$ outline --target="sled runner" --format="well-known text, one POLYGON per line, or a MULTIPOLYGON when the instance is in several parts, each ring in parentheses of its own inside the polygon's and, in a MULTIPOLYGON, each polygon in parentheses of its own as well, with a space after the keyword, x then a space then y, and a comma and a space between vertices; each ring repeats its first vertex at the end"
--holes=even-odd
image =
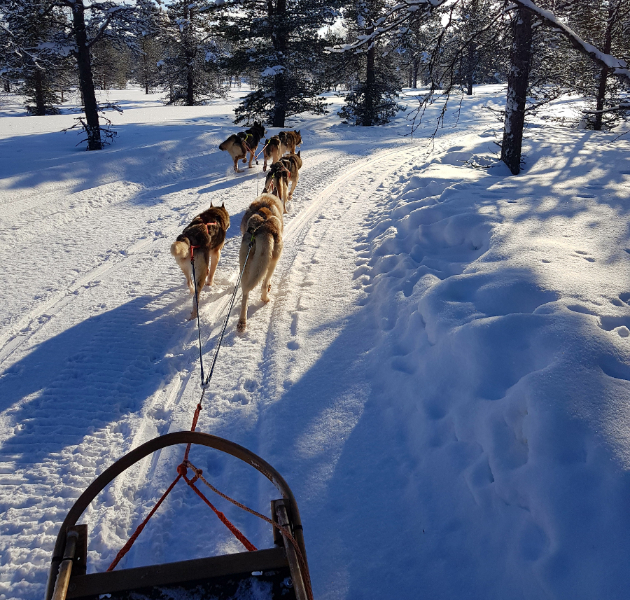
MULTIPOLYGON (((199 432, 177 432, 158 437, 142 445, 121 458, 100 475, 83 493, 71 508, 60 528, 53 552, 45 600, 85 599, 134 600, 193 600, 235 600, 254 597, 258 599, 308 600, 312 597, 301 523, 298 508, 291 490, 280 474, 261 458, 243 447, 222 438, 199 432), (87 525, 77 525, 77 521, 93 499, 116 477, 136 463, 156 451, 177 444, 203 445, 233 456, 249 464, 269 479, 280 493, 283 498, 271 502, 273 541, 272 548, 158 565, 98 573, 86 574, 87 544, 87 525)), ((199 480, 199 470, 193 481, 199 480)))

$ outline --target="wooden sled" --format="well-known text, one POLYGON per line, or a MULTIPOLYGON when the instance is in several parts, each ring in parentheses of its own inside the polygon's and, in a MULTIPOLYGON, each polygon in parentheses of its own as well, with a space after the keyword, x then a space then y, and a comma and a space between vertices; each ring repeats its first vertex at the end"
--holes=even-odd
POLYGON ((45 600, 85 599, 132 600, 210 599, 215 600, 236 600, 240 597, 291 600, 309 600, 312 596, 300 516, 293 494, 281 475, 263 459, 241 446, 219 437, 197 432, 178 432, 165 435, 149 441, 118 460, 97 478, 76 501, 63 522, 57 537, 52 557, 45 600), (127 469, 153 452, 177 444, 193 444, 207 446, 231 455, 251 465, 270 480, 283 497, 272 502, 272 521, 290 531, 295 544, 273 526, 273 548, 267 549, 109 572, 86 574, 87 542, 87 525, 77 525, 77 521, 90 503, 110 482, 127 469))

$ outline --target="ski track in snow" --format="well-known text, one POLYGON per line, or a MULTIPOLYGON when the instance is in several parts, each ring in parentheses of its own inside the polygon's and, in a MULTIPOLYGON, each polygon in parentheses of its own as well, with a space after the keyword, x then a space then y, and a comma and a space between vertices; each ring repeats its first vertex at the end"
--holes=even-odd
MULTIPOLYGON (((494 93, 491 89, 466 100, 457 130, 440 130, 433 153, 396 135, 402 130, 340 128, 319 117, 302 120, 304 167, 285 223, 284 250, 272 280, 271 303, 251 294, 247 332, 235 333, 238 296, 197 429, 238 442, 270 461, 289 482, 300 504, 316 597, 334 599, 377 597, 488 598, 623 598, 628 585, 628 537, 630 348, 630 240, 627 229, 627 166, 621 154, 588 135, 550 126, 529 129, 524 148, 529 168, 517 179, 500 168, 479 169, 494 163, 492 122, 480 108, 494 93)), ((32 171, 17 167, 0 185, 0 256, 8 282, 25 282, 1 293, 0 372, 0 556, 0 599, 41 597, 54 538, 70 505, 98 474, 129 450, 158 435, 189 428, 200 393, 196 322, 185 322, 192 302, 168 247, 183 227, 211 201, 227 205, 232 221, 213 288, 203 290, 200 310, 205 364, 207 370, 237 275, 241 215, 263 186, 261 168, 234 176, 225 153, 213 151, 231 126, 222 107, 211 107, 208 114, 191 112, 177 128, 177 140, 154 140, 139 126, 134 147, 116 146, 103 155, 104 170, 94 170, 94 155, 32 171), (14 257, 35 255, 40 238, 47 245, 36 266, 14 257), (209 129, 202 135, 187 135, 201 122, 209 129), (151 169, 138 159, 142 152, 153 158, 151 169)), ((184 448, 164 448, 120 476, 88 509, 90 571, 103 571, 173 478, 184 448)), ((121 568, 241 551, 240 545, 184 485, 178 485, 123 561, 121 568)), ((276 492, 265 478, 207 449, 194 448, 190 458, 222 491, 264 513, 276 492)), ((271 545, 269 526, 223 503, 219 507, 259 548, 271 545)))

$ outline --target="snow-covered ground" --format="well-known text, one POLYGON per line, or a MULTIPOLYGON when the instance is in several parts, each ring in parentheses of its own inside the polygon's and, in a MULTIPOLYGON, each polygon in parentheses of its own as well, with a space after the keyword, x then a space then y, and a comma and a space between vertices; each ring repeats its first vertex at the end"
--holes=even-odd
MULTIPOLYGON (((438 109, 432 110, 412 141, 404 115, 385 128, 343 126, 336 115, 295 119, 288 125, 302 130, 304 167, 285 227, 285 243, 268 305, 253 297, 246 334, 236 334, 237 308, 233 311, 198 429, 228 438, 260 454, 285 476, 300 504, 316 599, 625 599, 630 589, 630 163, 629 137, 565 128, 552 119, 533 121, 525 140, 526 170, 515 178, 502 167, 472 168, 495 161, 501 126, 484 104, 502 105, 501 87, 489 86, 464 99, 460 116, 450 113, 429 154, 427 143, 438 109)), ((165 107, 157 96, 128 90, 106 94, 123 105, 124 113, 111 115, 120 135, 108 150, 86 153, 64 129, 74 116, 25 117, 17 105, 0 105, 0 487, 0 599, 41 599, 54 537, 70 505, 95 477, 124 453, 157 435, 189 428, 200 390, 195 323, 186 321, 192 303, 168 246, 193 216, 213 203, 224 202, 233 219, 213 289, 204 292, 201 316, 205 360, 209 361, 237 274, 240 217, 262 188, 261 166, 236 176, 218 144, 237 128, 230 121, 238 96, 203 107, 165 107)), ((183 449, 175 447, 120 478, 88 509, 90 571, 103 570, 173 478, 183 449)), ((178 485, 121 564, 121 568, 240 551, 240 545, 185 485, 178 485)), ((212 452, 194 448, 191 458, 221 490, 265 513, 275 492, 264 478, 212 452)), ((217 505, 260 547, 271 546, 270 528, 218 500, 217 505)), ((567 100, 548 112, 555 119, 576 104, 567 100)))

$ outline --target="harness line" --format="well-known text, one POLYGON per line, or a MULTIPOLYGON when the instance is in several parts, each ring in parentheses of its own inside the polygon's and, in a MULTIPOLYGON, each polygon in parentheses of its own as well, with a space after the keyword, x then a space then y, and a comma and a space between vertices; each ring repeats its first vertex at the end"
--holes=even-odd
MULTIPOLYGON (((106 571, 112 571, 128 552, 150 519, 178 482, 182 477, 193 490, 215 513, 222 522, 245 547, 249 551, 255 551, 256 547, 232 524, 222 512, 217 509, 212 504, 194 484, 201 476, 201 471, 193 467, 195 475, 191 480, 187 476, 187 466, 191 466, 188 459, 192 444, 188 444, 182 462, 177 468, 177 476, 118 553, 106 571)), ((195 284, 195 294, 197 310, 198 337, 201 369, 201 376, 202 392, 194 414, 191 426, 191 431, 195 431, 200 413, 203 408, 202 404, 206 389, 211 379, 218 356, 219 351, 238 289, 254 243, 254 237, 256 229, 251 234, 246 257, 235 286, 224 322, 220 337, 215 350, 209 376, 204 380, 198 299, 198 292, 196 282, 194 266, 194 248, 200 247, 191 245, 191 262, 195 284)), ((234 502, 237 506, 241 503, 234 502)))
POLYGON ((237 292, 254 243, 254 237, 255 231, 252 233, 250 241, 248 245, 248 251, 243 266, 236 283, 234 289, 227 313, 224 322, 221 334, 215 350, 209 375, 204 383, 203 382, 204 387, 208 385, 212 377, 214 369, 227 325, 231 311, 232 310, 237 292))
MULTIPOLYGON (((295 549, 297 558, 304 578, 305 588, 309 600, 313 600, 312 586, 307 565, 304 557, 295 538, 287 528, 282 526, 258 512, 233 499, 220 491, 211 484, 203 477, 202 470, 197 468, 188 460, 191 444, 188 443, 183 460, 177 468, 177 476, 160 498, 126 543, 117 554, 107 570, 111 572, 128 552, 148 522, 181 478, 207 504, 220 520, 243 545, 249 552, 258 550, 227 517, 213 505, 197 487, 195 483, 199 480, 221 497, 245 511, 269 523, 283 535, 295 549), (195 473, 193 479, 187 476, 188 467, 195 473)), ((220 337, 216 347, 209 376, 204 381, 197 286, 194 267, 194 249, 199 246, 191 246, 191 260, 195 289, 202 386, 202 392, 193 417, 191 431, 195 430, 202 407, 202 403, 206 389, 211 379, 218 356, 219 351, 238 289, 254 243, 256 230, 251 233, 246 257, 235 286, 225 319, 220 337)))

